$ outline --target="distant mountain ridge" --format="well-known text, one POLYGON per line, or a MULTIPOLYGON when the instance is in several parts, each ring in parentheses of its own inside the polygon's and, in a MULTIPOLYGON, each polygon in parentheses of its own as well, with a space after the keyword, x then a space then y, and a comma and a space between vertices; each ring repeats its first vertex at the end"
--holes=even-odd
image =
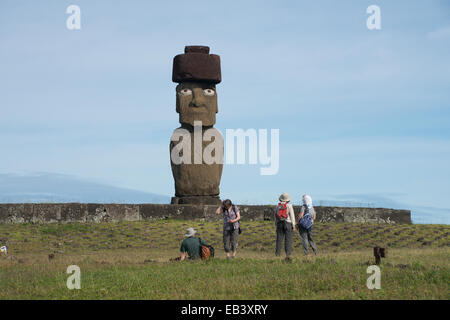
POLYGON ((64 203, 69 202, 117 203, 170 203, 170 196, 144 192, 136 190, 111 186, 104 184, 81 180, 75 177, 69 175, 50 173, 38 173, 25 175, 13 174, 0 174, 0 203, 24 203, 60 202, 64 203))

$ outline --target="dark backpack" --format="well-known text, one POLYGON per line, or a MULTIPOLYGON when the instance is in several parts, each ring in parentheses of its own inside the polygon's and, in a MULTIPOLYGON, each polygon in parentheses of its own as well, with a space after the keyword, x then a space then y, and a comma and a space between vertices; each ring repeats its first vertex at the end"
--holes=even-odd
POLYGON ((312 227, 313 223, 313 219, 311 213, 310 214, 310 209, 306 206, 304 206, 305 210, 305 211, 302 218, 300 219, 299 224, 301 226, 305 229, 307 229, 307 230, 312 227))
POLYGON ((278 220, 279 220, 283 221, 287 219, 287 212, 288 208, 287 207, 287 203, 278 203, 276 216, 278 220))

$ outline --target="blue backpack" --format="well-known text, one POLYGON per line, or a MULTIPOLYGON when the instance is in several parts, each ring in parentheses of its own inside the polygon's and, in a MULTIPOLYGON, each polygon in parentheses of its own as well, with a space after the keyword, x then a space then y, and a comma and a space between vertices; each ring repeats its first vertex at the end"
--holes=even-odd
POLYGON ((308 229, 312 227, 313 223, 313 220, 311 215, 310 212, 309 208, 306 206, 304 206, 305 210, 304 214, 302 218, 299 222, 300 226, 304 227, 303 228, 308 230, 308 229))

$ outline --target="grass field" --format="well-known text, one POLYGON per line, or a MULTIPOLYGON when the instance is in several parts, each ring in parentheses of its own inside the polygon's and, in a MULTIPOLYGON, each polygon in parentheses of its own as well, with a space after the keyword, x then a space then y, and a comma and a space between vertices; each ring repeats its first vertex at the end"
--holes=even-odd
POLYGON ((290 263, 274 256, 275 231, 273 221, 243 222, 243 232, 239 240, 238 258, 231 261, 225 260, 221 236, 221 223, 175 220, 101 223, 0 225, 0 245, 8 245, 8 255, 0 257, 0 299, 449 299, 450 269, 450 225, 400 225, 337 223, 316 224, 314 234, 320 254, 309 258, 303 257, 298 234, 294 235, 294 256, 290 263), (169 260, 178 256, 179 246, 185 230, 189 226, 196 228, 200 236, 216 248, 216 259, 209 261, 187 261, 182 263, 169 260), (388 247, 388 254, 381 264, 381 290, 368 290, 366 267, 374 263, 371 248, 376 245, 388 247), (78 265, 81 270, 81 290, 68 290, 66 286, 66 268, 70 265, 78 265))

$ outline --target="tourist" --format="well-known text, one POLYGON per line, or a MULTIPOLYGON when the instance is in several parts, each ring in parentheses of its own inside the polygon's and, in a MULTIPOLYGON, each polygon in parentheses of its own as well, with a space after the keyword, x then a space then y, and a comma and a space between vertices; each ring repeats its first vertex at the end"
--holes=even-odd
POLYGON ((280 256, 281 248, 284 240, 285 246, 286 260, 290 260, 290 256, 292 251, 292 233, 295 229, 295 216, 292 204, 290 204, 290 197, 288 193, 284 193, 280 195, 278 204, 275 211, 275 222, 277 238, 276 241, 276 256, 280 256))
POLYGON ((231 259, 236 257, 238 242, 238 238, 240 231, 240 226, 239 222, 240 218, 240 212, 237 206, 232 204, 231 200, 228 199, 223 201, 222 205, 216 210, 216 214, 223 214, 223 233, 224 251, 225 249, 227 259, 231 259), (230 253, 232 254, 230 258, 230 253))
POLYGON ((299 216, 299 231, 305 255, 309 254, 309 244, 316 255, 317 253, 317 249, 315 244, 312 238, 312 231, 314 222, 316 218, 316 214, 314 208, 312 204, 312 198, 308 195, 304 194, 302 198, 303 206, 302 204, 301 210, 299 216))
POLYGON ((197 259, 201 258, 201 246, 205 246, 207 245, 202 239, 198 237, 194 237, 197 231, 193 228, 191 227, 186 230, 186 232, 184 236, 186 237, 183 241, 181 245, 180 251, 181 253, 180 259, 181 261, 185 260, 186 256, 189 256, 190 259, 197 259))

